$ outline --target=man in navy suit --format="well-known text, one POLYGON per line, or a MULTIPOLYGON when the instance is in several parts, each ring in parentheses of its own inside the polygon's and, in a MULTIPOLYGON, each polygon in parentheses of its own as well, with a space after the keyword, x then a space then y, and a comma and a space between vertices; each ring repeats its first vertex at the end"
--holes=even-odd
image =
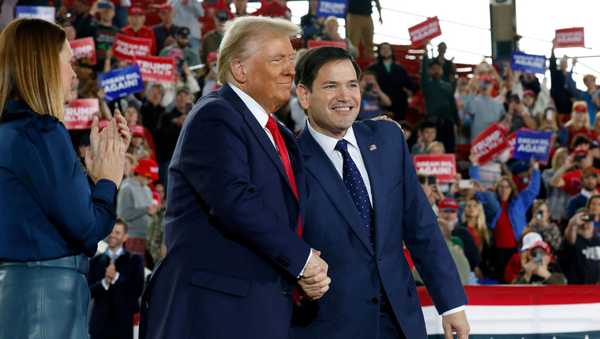
POLYGON ((304 178, 301 158, 292 134, 275 121, 271 113, 288 102, 294 75, 294 54, 289 37, 298 32, 298 27, 285 20, 259 17, 243 17, 233 21, 226 32, 220 47, 218 71, 219 81, 224 84, 221 90, 200 99, 185 121, 169 168, 166 219, 166 240, 168 254, 154 274, 142 300, 141 338, 175 338, 232 339, 236 338, 287 339, 292 313, 292 295, 300 296, 299 284, 307 299, 319 299, 327 290, 330 282, 325 261, 301 239, 303 222, 304 178))
POLYGON ((91 339, 131 339, 133 335, 133 315, 139 312, 139 299, 144 286, 144 266, 142 257, 132 254, 123 248, 123 244, 128 240, 128 226, 121 220, 117 220, 111 233, 107 238, 108 248, 106 252, 96 256, 90 260, 90 269, 88 275, 88 282, 93 303, 90 320, 89 329, 91 339))
POLYGON ((464 311, 466 298, 454 264, 436 222, 436 218, 419 184, 403 134, 393 122, 369 120, 355 123, 361 100, 357 66, 345 50, 330 46, 311 50, 299 60, 296 70, 298 100, 308 114, 308 124, 299 138, 299 145, 304 158, 307 187, 304 238, 310 245, 321 250, 330 268, 329 273, 333 281, 330 291, 313 306, 302 308, 313 310, 315 318, 312 322, 294 327, 291 337, 300 339, 327 338, 379 339, 406 338, 415 339, 427 337, 415 284, 403 252, 403 242, 407 246, 435 304, 439 313, 443 315, 443 325, 446 338, 451 338, 454 330, 460 339, 468 338, 469 327, 464 311))

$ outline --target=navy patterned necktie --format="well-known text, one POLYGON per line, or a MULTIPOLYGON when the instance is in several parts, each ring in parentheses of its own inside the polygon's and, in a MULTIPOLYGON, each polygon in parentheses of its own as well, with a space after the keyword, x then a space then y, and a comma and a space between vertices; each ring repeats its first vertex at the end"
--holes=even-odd
POLYGON ((351 196, 359 214, 361 216, 365 229, 371 233, 371 207, 369 197, 366 186, 355 163, 352 159, 348 151, 348 143, 345 139, 340 139, 334 148, 341 153, 343 160, 343 181, 347 189, 351 196))

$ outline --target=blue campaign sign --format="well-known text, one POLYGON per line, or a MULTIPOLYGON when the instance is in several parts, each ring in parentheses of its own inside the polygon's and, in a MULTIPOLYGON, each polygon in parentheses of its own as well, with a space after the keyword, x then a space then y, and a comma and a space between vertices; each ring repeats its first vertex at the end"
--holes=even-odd
POLYGON ((345 18, 346 16, 347 0, 319 0, 317 7, 317 16, 322 17, 335 16, 341 18, 345 18))
POLYGON ((533 158, 542 162, 547 162, 549 156, 551 145, 552 132, 541 132, 529 130, 520 130, 516 132, 515 145, 513 155, 514 159, 528 160, 533 158))
POLYGON ((512 55, 512 62, 511 66, 513 71, 518 71, 530 73, 535 73, 544 74, 546 69, 546 57, 543 55, 530 55, 525 53, 519 52, 514 52, 512 55))
POLYGON ((142 92, 144 88, 143 80, 142 79, 140 69, 138 65, 136 65, 118 69, 105 73, 101 73, 98 75, 98 79, 100 86, 105 92, 105 99, 108 101, 112 101, 130 94, 142 92))
POLYGON ((55 21, 55 7, 45 6, 16 6, 15 12, 17 18, 36 18, 45 20, 54 23, 55 21))

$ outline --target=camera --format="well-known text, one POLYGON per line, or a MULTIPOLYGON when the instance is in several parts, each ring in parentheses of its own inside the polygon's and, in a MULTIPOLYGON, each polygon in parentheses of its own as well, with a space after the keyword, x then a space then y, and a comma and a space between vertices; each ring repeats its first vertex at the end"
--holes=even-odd
POLYGON ((543 218, 543 212, 541 211, 537 211, 539 212, 536 212, 535 216, 536 220, 541 221, 543 218))
POLYGON ((543 262, 543 255, 544 257, 543 249, 536 249, 533 254, 533 260, 537 265, 541 265, 543 262))
POLYGON ((372 91, 374 87, 373 83, 370 82, 365 85, 365 90, 366 92, 370 92, 372 91))
POLYGON ((595 220, 595 214, 584 214, 581 218, 582 221, 585 222, 590 222, 595 220))
POLYGON ((437 181, 437 178, 434 176, 427 176, 427 184, 430 185, 436 185, 437 181))

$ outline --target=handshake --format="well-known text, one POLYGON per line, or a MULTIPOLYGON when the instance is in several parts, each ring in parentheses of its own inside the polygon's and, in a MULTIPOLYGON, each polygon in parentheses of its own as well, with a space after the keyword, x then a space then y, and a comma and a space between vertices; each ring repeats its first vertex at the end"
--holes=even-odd
POLYGON ((312 300, 320 299, 329 289, 329 286, 331 282, 331 278, 327 275, 328 271, 328 265, 320 256, 321 252, 313 249, 311 249, 311 256, 304 269, 303 275, 301 277, 298 281, 300 286, 308 298, 312 300))

